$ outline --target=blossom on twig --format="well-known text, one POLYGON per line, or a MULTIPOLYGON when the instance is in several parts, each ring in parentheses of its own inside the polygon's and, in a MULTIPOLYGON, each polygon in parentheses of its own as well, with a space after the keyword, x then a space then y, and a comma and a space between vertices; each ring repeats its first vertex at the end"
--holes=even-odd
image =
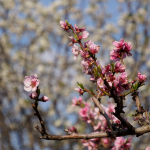
POLYGON ((25 75, 24 84, 24 90, 29 91, 36 91, 38 86, 40 82, 37 75, 35 74, 36 75, 26 76, 25 75))

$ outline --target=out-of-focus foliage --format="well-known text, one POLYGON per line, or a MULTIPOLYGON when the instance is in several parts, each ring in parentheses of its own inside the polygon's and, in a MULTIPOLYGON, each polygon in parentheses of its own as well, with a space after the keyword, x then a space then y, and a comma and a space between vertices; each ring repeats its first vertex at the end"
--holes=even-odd
MULTIPOLYGON (((113 49, 112 41, 123 38, 127 41, 130 41, 133 47, 132 51, 133 57, 130 57, 125 63, 128 67, 128 72, 131 77, 136 78, 138 70, 146 75, 149 83, 150 61, 150 20, 149 16, 150 12, 150 4, 149 0, 130 0, 126 1, 122 0, 115 1, 95 0, 80 1, 76 0, 71 0, 67 1, 63 0, 10 0, 0 0, 0 86, 0 125, 1 141, 0 145, 2 150, 6 150, 47 149, 58 149, 63 150, 78 149, 82 149, 80 141, 44 141, 37 138, 41 135, 33 128, 38 122, 37 118, 33 115, 33 111, 31 107, 31 102, 27 96, 27 94, 23 89, 23 82, 24 76, 36 73, 40 80, 40 86, 42 93, 50 98, 49 102, 40 104, 40 110, 45 121, 49 133, 58 134, 62 134, 64 129, 74 123, 76 123, 77 128, 83 132, 86 125, 78 120, 75 114, 69 114, 72 109, 70 106, 71 100, 75 94, 74 89, 77 85, 76 82, 82 82, 85 87, 93 88, 94 85, 88 81, 82 73, 79 59, 75 63, 69 46, 68 48, 69 41, 65 32, 60 28, 59 21, 67 19, 74 25, 76 22, 79 27, 85 26, 90 33, 89 38, 101 46, 100 53, 98 56, 100 63, 104 64, 109 61, 109 52, 113 49)), ((134 137, 132 145, 133 149, 144 149, 150 140, 149 136, 144 135, 138 139, 134 137)), ((150 105, 149 98, 150 88, 148 83, 141 90, 140 96, 147 109, 150 105)), ((128 114, 135 108, 130 98, 126 103, 129 108, 125 109, 128 114)), ((89 95, 85 95, 86 100, 89 95)))

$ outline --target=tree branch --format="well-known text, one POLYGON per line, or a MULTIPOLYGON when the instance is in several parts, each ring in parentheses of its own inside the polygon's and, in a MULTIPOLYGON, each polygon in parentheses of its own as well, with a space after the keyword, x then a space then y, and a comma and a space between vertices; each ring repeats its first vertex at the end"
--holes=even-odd
MULTIPOLYGON (((44 135, 41 137, 40 138, 40 139, 53 140, 61 140, 76 139, 84 139, 88 140, 86 139, 99 138, 110 137, 109 133, 104 132, 100 132, 100 133, 82 134, 78 134, 66 135, 44 135)), ((150 132, 150 125, 148 126, 140 127, 135 129, 135 133, 131 133, 130 130, 126 129, 123 129, 118 132, 116 136, 119 137, 119 136, 134 135, 140 136, 148 132, 150 132)), ((41 134, 40 130, 40 127, 38 126, 36 128, 41 134)), ((117 133, 114 131, 111 133, 115 135, 117 133)))

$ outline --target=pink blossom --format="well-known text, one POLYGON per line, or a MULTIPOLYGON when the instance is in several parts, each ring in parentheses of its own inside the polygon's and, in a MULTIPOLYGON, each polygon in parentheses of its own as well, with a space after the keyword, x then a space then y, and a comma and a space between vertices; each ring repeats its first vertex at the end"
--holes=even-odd
POLYGON ((78 100, 75 96, 72 100, 72 104, 73 102, 72 107, 78 106, 79 104, 79 107, 82 103, 82 97, 79 97, 78 100))
POLYGON ((139 81, 141 84, 146 81, 147 77, 146 79, 146 75, 142 75, 138 70, 138 77, 139 81))
POLYGON ((91 69, 94 61, 93 60, 91 57, 87 59, 83 59, 85 60, 81 61, 81 64, 84 68, 84 72, 87 72, 85 70, 89 71, 87 70, 90 69, 91 69))
POLYGON ((75 25, 75 30, 79 33, 85 31, 86 28, 85 27, 81 28, 78 28, 76 24, 75 25))
POLYGON ((86 58, 90 57, 90 54, 86 51, 82 51, 81 49, 80 54, 81 52, 81 57, 86 58))
POLYGON ((84 43, 84 47, 89 49, 89 51, 93 54, 99 53, 98 52, 100 48, 100 46, 99 45, 95 45, 93 41, 89 40, 89 41, 84 43))
POLYGON ((100 114, 99 119, 101 122, 101 129, 102 131, 107 130, 105 129, 109 126, 107 126, 107 122, 104 116, 102 114, 101 116, 100 114))
POLYGON ((85 107, 81 109, 80 108, 79 115, 82 117, 87 117, 88 116, 89 108, 90 107, 85 107))
POLYGON ((73 89, 78 91, 80 95, 83 95, 84 91, 83 89, 79 88, 77 88, 73 89))
POLYGON ((110 53, 110 57, 111 55, 110 59, 115 61, 119 61, 121 58, 121 57, 118 52, 117 52, 114 50, 113 49, 110 53))
POLYGON ((82 118, 82 119, 88 123, 91 123, 94 117, 94 115, 92 109, 90 109, 89 105, 86 105, 85 103, 85 107, 80 109, 79 114, 82 118))
POLYGON ((90 140, 86 141, 85 140, 83 141, 82 139, 82 143, 83 147, 88 147, 88 150, 97 150, 97 144, 96 144, 90 140))
POLYGON ((74 56, 74 60, 76 60, 80 52, 80 50, 78 46, 77 45, 73 45, 71 51, 72 49, 72 53, 76 56, 74 56))
MULTIPOLYGON (((99 138, 93 138, 95 139, 83 140, 82 141, 83 147, 88 147, 88 150, 97 150, 97 148, 100 143, 101 139, 99 138)), ((95 134, 100 132, 93 132, 90 134, 95 134)))
POLYGON ((73 126, 71 127, 69 127, 68 130, 72 133, 78 133, 76 128, 73 126))
POLYGON ((94 114, 94 119, 98 119, 99 115, 99 109, 100 108, 96 107, 94 109, 93 116, 94 114))
POLYGON ((96 80, 94 76, 94 74, 92 74, 90 78, 90 81, 95 82, 96 82, 96 80))
POLYGON ((107 65, 106 65, 104 70, 106 70, 102 73, 104 74, 105 73, 109 73, 107 72, 111 71, 111 65, 109 64, 107 65))
POLYGON ((69 28, 66 22, 62 21, 60 21, 61 29, 62 27, 65 31, 69 32, 69 28))
POLYGON ((81 39, 86 39, 88 37, 89 33, 87 31, 83 31, 82 33, 83 34, 78 36, 80 40, 81 39))
POLYGON ((110 113, 115 112, 115 104, 114 104, 110 102, 108 102, 108 108, 110 113))
POLYGON ((122 65, 121 62, 117 61, 115 65, 115 71, 116 73, 120 72, 120 73, 124 72, 126 67, 124 66, 126 65, 122 65))
POLYGON ((128 83, 128 79, 127 78, 128 76, 126 72, 124 72, 120 74, 119 79, 121 82, 125 84, 128 83))
POLYGON ((102 138, 101 140, 103 147, 108 148, 109 148, 110 145, 112 140, 111 138, 102 138))
POLYGON ((114 41, 113 44, 116 48, 113 50, 125 52, 128 56, 131 56, 132 54, 130 52, 132 48, 130 41, 129 43, 125 42, 122 38, 118 43, 118 41, 114 41))
POLYGON ((112 83, 115 79, 115 77, 112 72, 108 71, 110 72, 106 72, 105 75, 105 77, 107 80, 110 86, 112 87, 112 83))
POLYGON ((89 68, 89 64, 87 60, 82 60, 81 63, 82 67, 86 68, 87 70, 89 68))
POLYGON ((33 92, 29 94, 29 96, 32 100, 33 99, 37 98, 37 93, 35 92, 33 92))
POLYGON ((27 76, 25 76, 24 83, 24 90, 29 91, 36 91, 40 81, 39 80, 36 74, 35 75, 27 76))
POLYGON ((146 150, 150 150, 150 146, 145 149, 146 150))
POLYGON ((100 64, 100 66, 103 76, 106 72, 106 68, 100 64))
POLYGON ((90 80, 94 79, 92 80, 96 79, 94 78, 94 74, 92 74, 92 70, 90 69, 83 68, 82 72, 83 70, 83 74, 84 73, 88 75, 92 75, 91 76, 90 80))
POLYGON ((97 124, 97 125, 93 127, 94 129, 94 131, 102 129, 101 128, 102 124, 99 120, 97 124))
POLYGON ((50 99, 46 96, 43 96, 41 99, 41 101, 45 102, 49 100, 50 99))
POLYGON ((126 42, 122 39, 119 41, 114 41, 113 44, 116 48, 112 49, 114 50, 110 52, 110 57, 111 55, 110 59, 113 60, 117 61, 120 60, 122 58, 122 60, 124 58, 127 56, 125 55, 130 56, 132 55, 130 52, 132 48, 131 44, 126 42), (122 57, 122 54, 123 56, 123 58, 122 57))
POLYGON ((127 76, 127 74, 128 73, 124 72, 122 73, 116 77, 113 83, 115 84, 113 84, 117 93, 116 94, 120 95, 124 90, 128 90, 129 88, 129 84, 127 76))
POLYGON ((77 42, 73 37, 74 36, 67 36, 70 38, 71 42, 68 46, 72 46, 73 44, 77 42))
POLYGON ((122 137, 117 137, 115 141, 114 146, 112 149, 115 150, 129 150, 131 146, 131 139, 133 138, 125 139, 122 137))
POLYGON ((120 120, 113 116, 112 115, 113 122, 117 124, 121 124, 121 121, 120 120))
POLYGON ((104 82, 101 78, 98 78, 97 81, 97 85, 101 88, 105 87, 104 82))

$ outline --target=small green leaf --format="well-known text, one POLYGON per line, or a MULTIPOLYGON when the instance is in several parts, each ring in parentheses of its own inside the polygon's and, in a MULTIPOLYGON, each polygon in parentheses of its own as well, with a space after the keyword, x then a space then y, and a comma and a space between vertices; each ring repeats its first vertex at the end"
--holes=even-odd
POLYGON ((92 92, 90 93, 95 94, 93 90, 91 89, 89 90, 92 92))
POLYGON ((82 83, 78 83, 77 81, 78 86, 82 89, 84 89, 84 87, 82 83))
POLYGON ((77 41, 78 37, 77 34, 76 36, 75 34, 74 36, 77 41))
POLYGON ((96 67, 94 68, 95 70, 95 75, 97 78, 98 75, 98 71, 96 67))
POLYGON ((134 90, 137 90, 139 86, 139 82, 138 82, 134 84, 133 87, 134 90))
POLYGON ((100 64, 97 68, 101 70, 100 64))
POLYGON ((68 20, 65 20, 66 23, 69 27, 70 23, 69 25, 68 20))
POLYGON ((112 62, 111 65, 113 71, 115 67, 115 66, 112 62))

